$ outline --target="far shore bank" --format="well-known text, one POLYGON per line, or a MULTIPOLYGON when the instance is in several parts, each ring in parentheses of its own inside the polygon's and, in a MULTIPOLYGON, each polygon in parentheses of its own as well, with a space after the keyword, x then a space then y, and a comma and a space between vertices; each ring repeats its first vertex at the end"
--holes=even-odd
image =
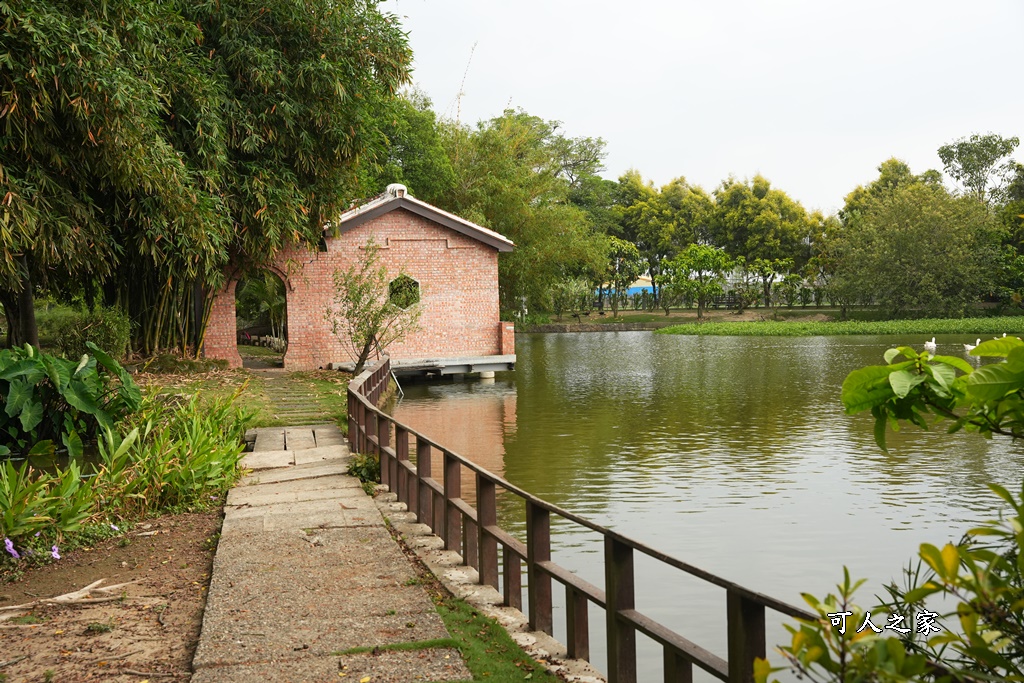
POLYGON ((669 334, 712 336, 834 336, 857 335, 995 335, 1024 335, 1024 316, 1011 316, 972 318, 933 318, 871 321, 857 320, 840 321, 822 313, 781 315, 777 321, 762 314, 748 312, 740 317, 733 313, 710 316, 699 322, 695 316, 689 317, 675 315, 661 319, 631 320, 626 316, 620 321, 599 322, 593 319, 532 325, 516 328, 519 333, 553 333, 653 331, 669 334))

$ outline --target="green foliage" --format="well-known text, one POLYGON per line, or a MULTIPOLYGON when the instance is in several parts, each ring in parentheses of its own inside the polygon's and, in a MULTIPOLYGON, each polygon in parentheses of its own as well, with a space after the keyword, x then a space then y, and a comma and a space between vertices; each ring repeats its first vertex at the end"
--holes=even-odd
POLYGON ((124 312, 116 308, 98 307, 92 311, 82 311, 61 317, 54 328, 54 343, 64 357, 72 359, 78 358, 89 352, 86 343, 90 342, 105 350, 115 359, 123 359, 127 353, 131 332, 131 322, 124 312))
POLYGON ((991 292, 998 254, 998 236, 993 216, 984 206, 968 198, 953 198, 943 188, 913 181, 867 201, 862 211, 849 219, 834 247, 833 255, 835 268, 832 286, 841 297, 850 301, 876 302, 891 318, 916 313, 950 316, 960 315, 983 294, 991 292))
POLYGON ((567 138, 559 133, 559 122, 545 121, 520 110, 506 110, 502 116, 478 123, 476 129, 448 123, 442 127, 443 140, 457 177, 455 188, 440 206, 504 235, 515 243, 515 249, 499 258, 499 293, 501 310, 543 309, 551 286, 567 277, 582 277, 594 281, 600 280, 607 260, 604 240, 589 221, 587 212, 568 200, 587 170, 599 169, 599 161, 603 153, 603 141, 567 138))
POLYGON ((241 281, 236 287, 236 314, 240 320, 239 327, 249 327, 255 325, 269 325, 273 336, 283 338, 286 322, 287 302, 284 282, 272 272, 264 270, 241 281))
POLYGON ((53 452, 61 443, 72 456, 81 455, 84 442, 92 439, 102 429, 111 429, 116 421, 138 409, 141 401, 140 391, 123 367, 91 342, 85 343, 92 355, 83 355, 80 360, 69 360, 45 354, 28 345, 22 348, 0 350, 0 430, 9 446, 0 444, 0 456, 31 449, 33 453, 53 452))
POLYGON ((58 468, 52 473, 35 471, 25 463, 16 468, 10 460, 0 463, 0 537, 7 538, 18 548, 30 547, 36 532, 53 539, 85 529, 88 523, 136 518, 162 511, 205 507, 233 485, 239 473, 238 463, 243 449, 243 438, 250 416, 232 405, 237 395, 207 402, 197 394, 183 402, 175 403, 152 397, 145 398, 140 409, 117 427, 128 432, 124 437, 116 430, 106 430, 98 443, 99 459, 89 479, 74 460, 67 468, 58 468))
POLYGON ((571 278, 558 282, 550 288, 551 311, 557 315, 560 322, 564 313, 567 312, 574 316, 578 316, 590 310, 593 297, 592 289, 589 283, 581 278, 571 278))
POLYGON ((1011 159, 1002 164, 998 162, 1013 153, 1019 143, 1019 138, 1015 137, 1006 138, 990 133, 985 135, 974 134, 967 138, 959 139, 938 149, 938 154, 944 165, 945 171, 962 185, 968 194, 982 202, 1002 198, 1004 187, 1013 175, 1015 170, 1015 164, 1011 159))
POLYGON ((759 258, 771 262, 791 259, 799 269, 808 259, 805 242, 814 227, 814 222, 802 206, 782 191, 772 187, 767 179, 759 175, 747 183, 729 177, 715 192, 715 205, 710 227, 713 244, 723 247, 732 257, 743 256, 751 263, 759 258))
POLYGON ((704 312, 714 297, 722 293, 726 274, 733 266, 733 262, 723 250, 708 245, 690 244, 673 259, 663 264, 660 279, 663 290, 662 297, 680 296, 697 302, 697 318, 702 320, 704 312))
POLYGON ((379 113, 408 79, 411 55, 397 18, 380 10, 376 1, 341 5, 331 0, 161 2, 157 0, 118 0, 78 3, 43 0, 0 4, 0 28, 7 57, 0 66, 8 97, 0 139, 6 211, 0 217, 0 295, 13 330, 23 334, 28 309, 18 294, 33 291, 36 284, 64 292, 94 295, 100 286, 137 322, 137 347, 145 353, 170 346, 199 348, 206 309, 230 257, 244 269, 266 263, 281 247, 317 243, 323 222, 337 215, 347 202, 361 153, 372 157, 381 138, 379 113))
POLYGON ((608 237, 608 269, 605 276, 613 292, 610 298, 614 318, 618 316, 618 311, 627 295, 627 290, 643 271, 643 261, 640 253, 636 246, 630 242, 614 237, 608 237))
POLYGON ((348 469, 348 474, 356 477, 362 484, 365 491, 370 495, 374 494, 375 485, 381 482, 380 458, 375 454, 367 454, 355 453, 352 456, 348 469))
POLYGON ((440 205, 452 191, 456 181, 454 169, 446 151, 436 115, 432 110, 430 100, 420 90, 412 90, 395 99, 382 103, 381 110, 375 117, 379 122, 379 140, 372 147, 367 159, 359 166, 360 188, 358 196, 372 196, 382 193, 390 183, 401 183, 407 186, 409 193, 431 204, 440 205))
MULTIPOLYGON (((819 616, 819 621, 801 621, 798 627, 785 625, 791 636, 791 643, 778 649, 799 678, 817 682, 856 683, 872 681, 920 681, 927 670, 927 659, 923 654, 909 653, 897 637, 884 637, 870 628, 853 633, 857 625, 863 623, 866 613, 852 603, 853 593, 864 581, 851 582, 848 571, 844 569, 844 582, 837 586, 838 595, 830 594, 821 601, 810 594, 802 594, 805 600, 819 616), (834 627, 833 618, 838 620, 834 627)), ((774 670, 765 659, 756 661, 754 679, 756 683, 766 683, 774 670)))
POLYGON ((182 509, 191 506, 204 507, 208 495, 221 493, 231 487, 236 479, 249 415, 238 411, 233 404, 236 396, 203 402, 196 394, 180 405, 152 399, 125 423, 123 429, 131 428, 125 436, 109 430, 99 442, 99 466, 91 485, 102 505, 118 511, 121 516, 132 517, 159 510, 182 509))
POLYGON ((934 319, 866 321, 809 322, 796 320, 790 321, 710 322, 699 324, 681 324, 662 329, 659 333, 717 336, 815 336, 850 335, 965 334, 992 335, 1020 331, 1024 326, 1024 321, 1012 317, 991 318, 934 319))
MULTIPOLYGON (((345 268, 334 271, 334 293, 332 303, 324 313, 324 319, 330 324, 332 332, 350 349, 356 361, 355 374, 360 372, 375 346, 383 349, 417 329, 422 308, 416 303, 404 308, 389 295, 389 280, 397 280, 405 274, 400 273, 393 278, 389 277, 387 266, 382 261, 379 246, 371 241, 364 247, 362 259, 345 268)), ((402 302, 409 303, 407 294, 402 302)))
POLYGON ((902 421, 928 429, 927 415, 951 420, 950 433, 962 429, 979 432, 986 437, 997 434, 1018 438, 1024 435, 1024 343, 1018 337, 1004 337, 982 343, 970 352, 972 356, 1002 358, 1002 362, 975 368, 959 357, 935 356, 906 347, 888 350, 885 355, 886 365, 861 368, 850 373, 843 384, 842 400, 848 414, 870 410, 876 421, 875 436, 880 447, 884 449, 887 426, 898 428, 902 421), (901 355, 905 360, 894 363, 901 355))
POLYGON ((402 309, 408 309, 420 302, 420 290, 419 283, 414 279, 403 273, 389 282, 388 287, 388 297, 390 302, 394 305, 402 309))

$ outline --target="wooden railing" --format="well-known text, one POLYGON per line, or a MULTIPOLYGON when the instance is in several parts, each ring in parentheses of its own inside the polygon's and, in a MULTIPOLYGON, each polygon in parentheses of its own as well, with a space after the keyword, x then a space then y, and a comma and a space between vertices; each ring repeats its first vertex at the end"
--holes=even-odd
POLYGON ((690 682, 695 665, 721 680, 736 683, 752 681, 754 660, 766 655, 765 616, 768 609, 792 617, 815 620, 818 616, 741 586, 665 554, 646 545, 544 501, 401 424, 377 407, 390 379, 390 361, 386 357, 353 379, 348 390, 349 443, 352 452, 379 454, 382 482, 424 523, 443 539, 445 548, 459 552, 465 564, 477 569, 480 584, 499 589, 506 605, 522 611, 522 569, 525 562, 527 581, 527 614, 530 628, 553 635, 552 582, 565 587, 567 650, 568 657, 590 660, 588 602, 597 605, 605 611, 609 683, 635 683, 637 676, 637 631, 662 645, 665 682, 690 682), (727 659, 723 659, 635 609, 634 557, 642 554, 726 591, 727 659), (603 536, 605 588, 593 585, 552 561, 551 520, 553 515, 603 536), (525 501, 526 544, 497 525, 497 493, 500 488, 525 501), (476 508, 468 504, 461 494, 463 468, 474 473, 476 508), (434 480, 431 468, 437 458, 442 465, 442 481, 434 480), (415 444, 416 464, 410 461, 410 445, 415 444))

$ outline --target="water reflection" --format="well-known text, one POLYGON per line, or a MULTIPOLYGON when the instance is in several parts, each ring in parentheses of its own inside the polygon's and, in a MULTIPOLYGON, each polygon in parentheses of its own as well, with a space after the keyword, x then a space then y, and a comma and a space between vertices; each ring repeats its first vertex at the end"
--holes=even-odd
MULTIPOLYGON (((408 384, 404 386, 407 398, 392 408, 392 412, 403 423, 448 449, 503 477, 505 472, 505 435, 516 432, 516 389, 513 380, 490 381, 492 382, 408 384)), ((462 475, 463 498, 475 504, 475 479, 472 472, 464 468, 462 475)), ((432 475, 438 482, 442 480, 443 465, 440 454, 432 456, 432 475)))
MULTIPOLYGON (((909 429, 890 435, 890 453, 877 449, 870 417, 845 415, 838 398, 842 380, 852 368, 882 363, 882 352, 891 345, 922 343, 923 339, 884 337, 755 338, 743 337, 678 337, 639 332, 518 336, 518 369, 490 387, 471 383, 413 387, 395 411, 397 418, 489 468, 522 488, 709 571, 794 604, 801 604, 800 591, 824 594, 841 578, 843 565, 870 581, 862 592, 864 603, 900 570, 922 542, 944 543, 999 507, 986 482, 1019 486, 1024 455, 1006 441, 909 429)), ((724 597, 653 564, 639 578, 638 607, 722 656, 725 644, 724 597)), ((597 585, 603 584, 599 538, 556 522, 554 558, 597 585)), ((960 355, 965 337, 938 337, 939 352, 960 355)), ((501 506, 503 522, 522 532, 511 500, 501 506)), ((592 627, 595 650, 600 658, 599 623, 592 627)), ((780 627, 770 636, 781 643, 780 627)))

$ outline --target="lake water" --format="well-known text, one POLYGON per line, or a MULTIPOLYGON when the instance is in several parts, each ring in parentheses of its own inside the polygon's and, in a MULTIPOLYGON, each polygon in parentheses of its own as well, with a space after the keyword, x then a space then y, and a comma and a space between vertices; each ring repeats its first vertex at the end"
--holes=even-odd
MULTIPOLYGON (((922 542, 941 544, 958 538, 975 522, 995 515, 1000 505, 985 483, 998 482, 1020 491, 1024 447, 1005 440, 908 428, 890 436, 888 455, 875 446, 871 415, 845 416, 840 401, 840 385, 849 371, 868 364, 883 364, 882 353, 892 345, 923 343, 924 338, 867 336, 797 338, 668 336, 644 332, 517 335, 517 371, 500 374, 495 382, 413 384, 394 411, 396 418, 546 500, 612 528, 703 569, 801 607, 801 591, 823 596, 840 581, 844 564, 854 577, 868 578, 857 602, 870 607, 886 582, 897 577, 922 542)), ((637 608, 719 655, 725 657, 725 593, 639 558, 637 608)), ((603 587, 602 549, 597 536, 553 525, 554 560, 603 587)), ((642 680, 660 680, 660 652, 641 636, 642 680)), ((591 610, 592 660, 603 669, 603 617, 591 610)), ((521 533, 518 506, 506 498, 501 507, 502 523, 521 533)), ((939 352, 959 356, 967 336, 938 336, 939 352)), ((780 625, 785 618, 769 610, 769 646, 788 640, 780 625)), ((563 618, 556 613, 556 636, 564 637, 563 618)))

